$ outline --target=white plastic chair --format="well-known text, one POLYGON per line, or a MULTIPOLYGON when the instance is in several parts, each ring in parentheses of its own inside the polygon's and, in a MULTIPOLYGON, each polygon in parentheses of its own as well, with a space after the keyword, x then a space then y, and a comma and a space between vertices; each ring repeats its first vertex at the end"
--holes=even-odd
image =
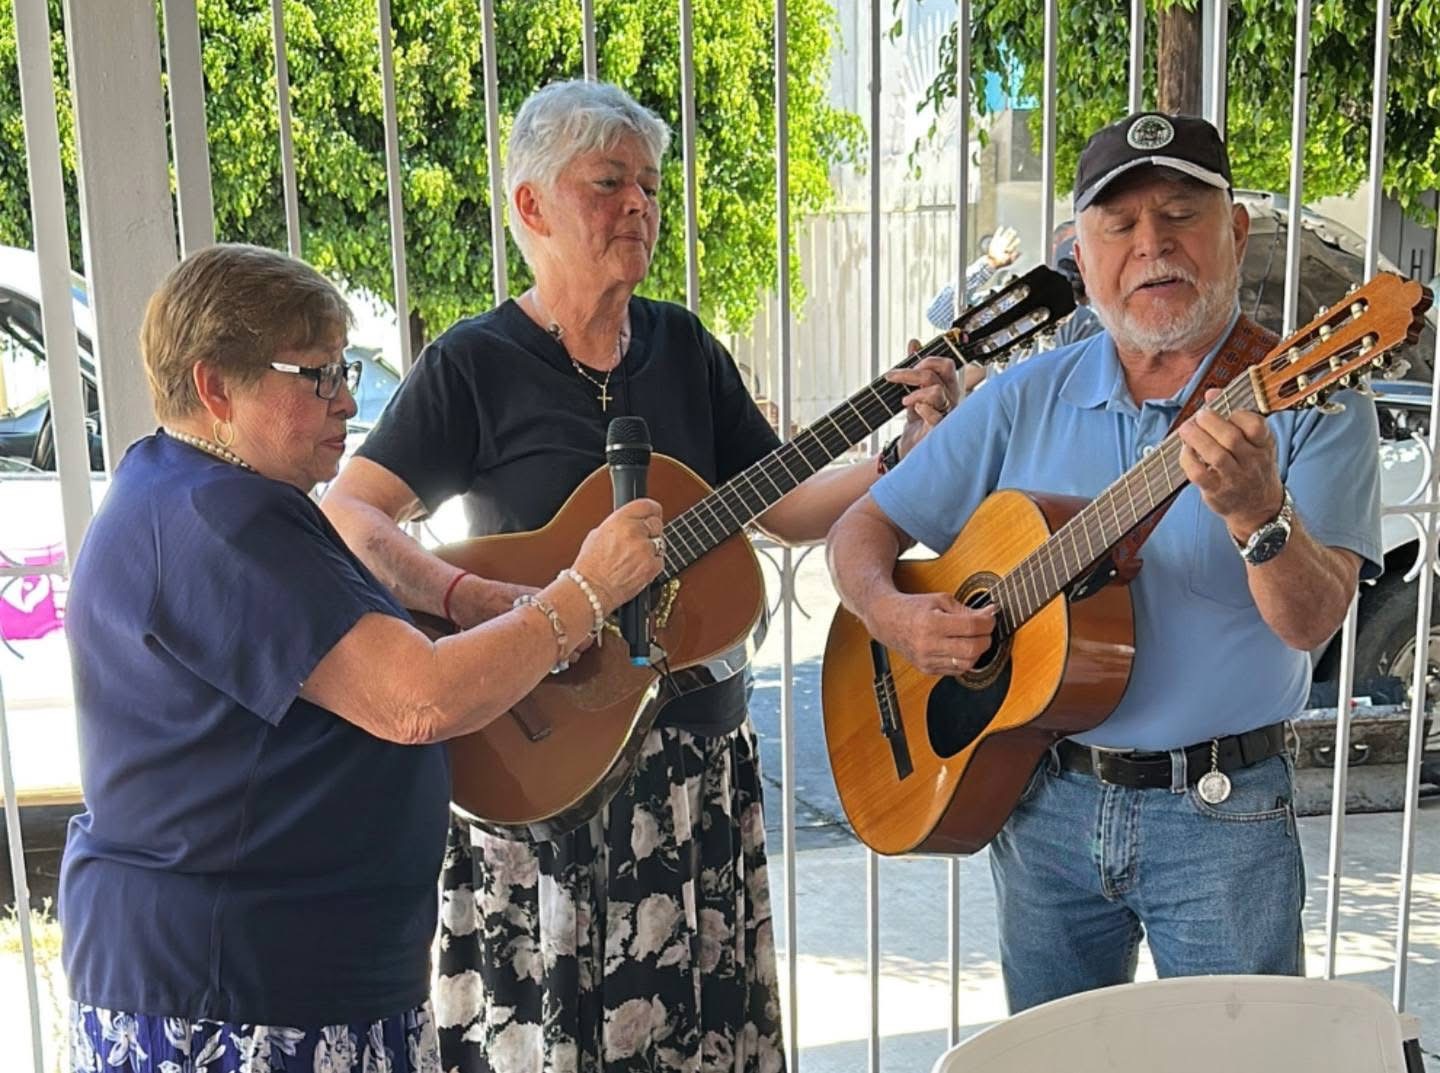
POLYGON ((1404 1032, 1400 1015, 1382 994, 1367 986, 1349 982, 1274 976, 1212 976, 1168 979, 1107 988, 1060 999, 1023 1012, 978 1033, 942 1055, 931 1073, 1217 1073, 1407 1073, 1404 1040, 1418 1034, 1404 1032))

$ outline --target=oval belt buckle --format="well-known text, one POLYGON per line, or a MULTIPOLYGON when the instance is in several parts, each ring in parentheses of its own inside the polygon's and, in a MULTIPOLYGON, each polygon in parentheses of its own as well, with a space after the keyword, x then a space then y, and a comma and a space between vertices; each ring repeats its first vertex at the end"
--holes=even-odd
POLYGON ((1197 791, 1204 802, 1211 805, 1218 805, 1229 798, 1232 788, 1231 781, 1226 774, 1218 769, 1218 739, 1212 740, 1211 757, 1212 769, 1198 780, 1197 791))

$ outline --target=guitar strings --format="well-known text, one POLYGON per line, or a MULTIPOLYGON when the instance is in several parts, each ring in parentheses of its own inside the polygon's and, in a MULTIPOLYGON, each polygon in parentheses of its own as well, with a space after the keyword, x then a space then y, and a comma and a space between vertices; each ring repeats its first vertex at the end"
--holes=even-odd
MULTIPOLYGON (((1106 488, 1043 544, 1039 546, 994 587, 1008 632, 1014 631, 1075 580, 1101 561, 1122 538, 1162 503, 1188 483, 1178 462, 1182 442, 1173 431, 1142 461, 1106 488), (1129 499, 1129 521, 1121 516, 1121 492, 1129 499), (1137 508, 1136 491, 1144 496, 1144 510, 1137 508), (1112 527, 1104 518, 1107 507, 1115 520, 1112 527), (1085 539, 1086 551, 1081 552, 1080 539, 1085 539)), ((1215 401, 1205 406, 1227 416, 1238 408, 1258 410, 1260 405, 1248 374, 1233 380, 1215 401)), ((1366 347, 1363 338, 1332 352, 1331 357, 1344 359, 1366 347)), ((1298 349, 1299 357, 1286 363, 1290 366, 1302 364, 1318 347, 1288 347, 1285 353, 1298 349)))
MULTIPOLYGON (((756 463, 709 494, 666 525, 666 544, 662 580, 668 580, 754 518, 770 497, 784 495, 854 443, 889 419, 899 408, 899 400, 909 389, 904 385, 891 383, 880 377, 782 446, 773 455, 756 463), (812 461, 805 452, 818 446, 819 461, 812 461), (847 410, 858 419, 858 428, 852 427, 847 410), (826 438, 837 433, 834 444, 826 438), (771 488, 767 494, 761 480, 771 488)), ((1049 321, 1048 309, 1041 317, 1038 310, 1019 317, 997 331, 995 335, 1019 326, 1022 330, 993 353, 998 354, 1035 334, 1049 321)), ((908 368, 927 356, 946 356, 956 345, 949 337, 957 329, 950 329, 909 355, 894 368, 908 368)), ((958 345, 966 361, 973 361, 976 349, 995 338, 991 334, 975 341, 962 338, 958 345)))

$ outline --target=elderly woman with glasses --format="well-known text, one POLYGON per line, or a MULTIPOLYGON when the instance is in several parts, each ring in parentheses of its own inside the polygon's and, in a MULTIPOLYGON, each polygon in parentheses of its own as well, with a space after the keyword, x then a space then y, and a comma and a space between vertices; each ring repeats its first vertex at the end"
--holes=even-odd
POLYGON ((257 247, 217 244, 188 258, 166 278, 147 308, 140 344, 161 429, 126 452, 77 560, 68 605, 86 810, 72 822, 62 866, 60 905, 72 1018, 72 1069, 249 1073, 285 1069, 439 1073, 436 1027, 428 1005, 431 947, 448 810, 447 738, 477 729, 503 712, 583 643, 597 616, 638 592, 658 573, 659 506, 645 499, 626 505, 588 535, 568 575, 473 629, 433 643, 345 545, 308 494, 334 475, 343 451, 357 367, 343 358, 349 309, 333 286, 300 261, 257 247))
MULTIPOLYGON (((340 531, 406 606, 449 616, 460 628, 484 620, 514 597, 508 585, 464 574, 423 550, 396 524, 462 495, 473 535, 539 529, 547 523, 581 481, 603 463, 607 424, 620 414, 645 418, 655 450, 680 460, 713 485, 725 481, 774 450, 780 441, 748 393, 730 355, 691 311, 635 295, 649 269, 660 226, 661 168, 670 133, 660 119, 613 85, 568 81, 544 87, 524 102, 513 123, 506 164, 510 226, 534 276, 534 286, 495 309, 455 324, 428 347, 365 444, 325 495, 324 507, 340 531)), ((630 781, 590 824, 554 841, 530 845, 495 838, 457 818, 447 849, 436 1005, 444 1068, 467 1073, 700 1070, 774 1071, 783 1065, 759 768, 741 677, 674 700, 662 710, 630 781)), ((815 540, 877 477, 874 463, 819 473, 759 518, 765 530, 787 541, 815 540)), ((893 378, 912 387, 902 453, 953 405, 959 390, 952 364, 933 360, 893 378)))

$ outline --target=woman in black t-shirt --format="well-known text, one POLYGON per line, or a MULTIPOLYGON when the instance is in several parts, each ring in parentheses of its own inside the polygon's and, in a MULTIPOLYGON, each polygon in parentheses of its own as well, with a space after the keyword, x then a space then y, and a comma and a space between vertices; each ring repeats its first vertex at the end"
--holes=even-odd
MULTIPOLYGON (((660 166, 670 133, 657 117, 614 86, 577 81, 550 85, 529 98, 516 116, 509 147, 507 179, 512 230, 537 282, 517 299, 453 326, 428 347, 360 452, 325 496, 324 508, 351 545, 407 606, 447 616, 461 627, 508 609, 519 588, 464 574, 421 549, 396 524, 463 495, 472 535, 529 530, 545 525, 582 479, 603 464, 606 426, 617 415, 644 417, 655 449, 679 459, 712 484, 728 479, 779 446, 723 347, 682 307, 633 297, 648 270, 658 231, 660 166)), ((764 842, 760 776, 740 680, 736 678, 668 705, 645 742, 635 775, 597 818, 564 838, 532 846, 492 837, 459 820, 452 824, 444 873, 440 976, 435 996, 444 1068, 466 1072, 718 1069, 773 1071, 784 1067, 764 842)), ((875 465, 822 471, 759 518, 766 531, 787 542, 816 540, 875 479, 875 465)), ((951 364, 933 358, 893 377, 911 387, 902 454, 955 403, 959 387, 951 364)))

